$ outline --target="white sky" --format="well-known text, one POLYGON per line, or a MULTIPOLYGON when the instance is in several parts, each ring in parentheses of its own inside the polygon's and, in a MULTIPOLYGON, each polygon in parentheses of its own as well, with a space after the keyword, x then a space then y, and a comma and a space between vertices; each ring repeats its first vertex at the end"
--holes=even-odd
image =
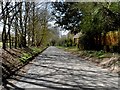
MULTIPOLYGON (((67 35, 69 31, 66 30, 62 30, 62 29, 58 27, 60 35, 67 35)), ((52 27, 55 27, 54 22, 55 24, 55 21, 52 21, 48 23, 51 24, 52 27)))
POLYGON ((62 35, 67 35, 69 31, 60 31, 62 35))

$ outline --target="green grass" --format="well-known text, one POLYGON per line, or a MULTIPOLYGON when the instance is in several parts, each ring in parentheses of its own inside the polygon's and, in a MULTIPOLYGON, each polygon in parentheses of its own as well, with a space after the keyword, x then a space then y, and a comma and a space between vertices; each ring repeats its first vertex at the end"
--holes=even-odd
POLYGON ((23 63, 24 63, 30 59, 28 58, 30 58, 39 53, 44 49, 41 48, 33 47, 29 47, 31 48, 28 48, 23 51, 22 56, 18 59, 23 63))
POLYGON ((85 50, 87 51, 82 51, 84 56, 85 53, 85 56, 93 57, 100 58, 98 59, 106 57, 105 54, 105 52, 101 50, 102 51, 97 51, 87 50, 89 51, 85 50))
POLYGON ((79 54, 79 56, 82 56, 85 57, 83 56, 88 57, 94 57, 100 59, 113 57, 111 56, 114 54, 105 52, 103 50, 99 51, 87 50, 80 50, 76 47, 67 47, 57 46, 57 47, 66 51, 74 53, 79 54))
POLYGON ((74 47, 69 47, 57 46, 57 48, 62 49, 64 49, 66 51, 74 51, 72 52, 77 51, 79 50, 77 47, 73 46, 74 47))
POLYGON ((41 50, 41 48, 33 47, 31 47, 31 49, 33 52, 31 53, 35 54, 39 53, 41 50))
POLYGON ((24 63, 25 62, 30 58, 32 57, 32 55, 28 53, 23 53, 21 59, 20 57, 20 61, 24 63))

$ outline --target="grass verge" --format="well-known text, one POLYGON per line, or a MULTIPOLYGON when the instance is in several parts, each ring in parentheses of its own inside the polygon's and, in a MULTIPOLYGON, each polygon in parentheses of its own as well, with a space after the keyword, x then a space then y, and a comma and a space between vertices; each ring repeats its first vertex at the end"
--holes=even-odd
POLYGON ((17 49, 12 49, 2 50, 2 55, 1 53, 0 58, 2 61, 2 70, 3 68, 2 72, 2 76, 4 79, 10 77, 10 76, 15 74, 17 72, 23 67, 29 63, 30 61, 34 59, 34 57, 35 57, 47 48, 45 47, 29 47, 31 48, 17 49))
POLYGON ((99 66, 104 67, 102 68, 106 68, 113 72, 117 72, 120 73, 120 54, 116 53, 112 53, 101 51, 103 50, 99 51, 87 50, 80 50, 75 47, 62 47, 58 46, 58 48, 62 49, 78 56, 84 59, 85 60, 91 61, 98 65, 99 66))
POLYGON ((31 58, 42 51, 42 48, 34 47, 29 47, 31 48, 26 48, 21 52, 23 52, 20 58, 18 59, 23 63, 27 62, 30 58, 31 58))

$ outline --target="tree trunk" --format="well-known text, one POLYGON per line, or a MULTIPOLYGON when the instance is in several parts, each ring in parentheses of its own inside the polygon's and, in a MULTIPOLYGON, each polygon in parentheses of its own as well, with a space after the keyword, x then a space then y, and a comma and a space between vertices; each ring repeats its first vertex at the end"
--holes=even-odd
POLYGON ((21 41, 21 47, 26 47, 26 41, 25 43, 26 40, 24 32, 23 23, 22 10, 22 1, 20 4, 19 10, 20 8, 20 23, 21 33, 22 31, 21 35, 20 40, 21 38, 20 43, 21 41))
POLYGON ((17 23, 17 18, 16 16, 15 25, 15 48, 17 48, 17 42, 18 44, 17 40, 18 34, 17 29, 17 25, 18 21, 17 23))
POLYGON ((6 27, 5 29, 6 23, 4 23, 4 25, 2 35, 2 40, 3 46, 2 44, 3 47, 1 48, 6 49, 6 27))
MULTIPOLYGON (((2 38, 2 44, 3 42, 2 48, 5 49, 6 49, 6 40, 7 42, 6 33, 6 26, 7 20, 6 11, 4 11, 3 4, 3 2, 1 2, 2 13, 3 21, 3 25, 2 38)), ((7 5, 7 4, 6 3, 6 5, 7 5)))
POLYGON ((10 25, 8 25, 8 30, 9 42, 9 46, 11 50, 11 38, 10 29, 10 25))
POLYGON ((12 48, 14 45, 14 37, 12 37, 12 48))
MULTIPOLYGON (((31 30, 30 25, 31 18, 28 14, 28 24, 29 25, 27 29, 28 39, 28 46, 30 46, 31 45, 30 41, 30 37, 31 33, 30 34, 31 30)), ((29 15, 30 13, 30 4, 29 2, 28 6, 29 10, 28 13, 29 15)))
POLYGON ((107 35, 106 31, 103 36, 103 39, 104 51, 109 52, 110 50, 109 45, 107 45, 106 40, 106 33, 107 35))
MULTIPOLYGON (((18 36, 19 38, 18 33, 18 29, 17 31, 18 25, 17 26, 18 22, 18 18, 16 14, 15 19, 15 48, 17 48, 18 44, 18 36)), ((17 6, 15 9, 15 13, 17 10, 17 6)), ((15 2, 16 4, 18 3, 16 2, 15 2)))
POLYGON ((35 44, 34 41, 35 43, 34 38, 35 34, 34 33, 34 28, 35 24, 34 26, 35 22, 34 24, 35 12, 35 2, 33 2, 33 18, 32 22, 33 20, 32 32, 32 46, 36 45, 35 44))

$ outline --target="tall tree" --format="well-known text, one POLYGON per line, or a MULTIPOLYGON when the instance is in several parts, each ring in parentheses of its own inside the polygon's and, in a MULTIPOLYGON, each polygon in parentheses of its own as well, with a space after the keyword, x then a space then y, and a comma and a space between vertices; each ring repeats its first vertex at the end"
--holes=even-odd
POLYGON ((74 6, 78 3, 72 2, 54 2, 53 4, 52 2, 53 9, 54 7, 53 14, 55 17, 56 25, 57 23, 59 27, 60 26, 66 30, 70 30, 72 34, 73 33, 75 34, 78 33, 80 28, 79 29, 82 14, 80 10, 81 9, 79 9, 74 6))
POLYGON ((82 42, 84 41, 84 44, 82 45, 86 46, 86 48, 92 49, 97 49, 99 50, 104 48, 104 50, 109 51, 109 46, 107 45, 106 38, 106 34, 110 31, 114 31, 118 29, 118 24, 119 26, 118 21, 119 23, 118 19, 118 15, 117 14, 119 9, 118 8, 118 4, 116 3, 112 3, 108 2, 104 3, 95 3, 91 2, 93 3, 79 3, 77 7, 81 9, 81 11, 83 14, 83 16, 80 27, 83 33, 84 33, 83 38, 80 39, 83 39, 82 42), (96 45, 96 48, 95 47, 96 45))

